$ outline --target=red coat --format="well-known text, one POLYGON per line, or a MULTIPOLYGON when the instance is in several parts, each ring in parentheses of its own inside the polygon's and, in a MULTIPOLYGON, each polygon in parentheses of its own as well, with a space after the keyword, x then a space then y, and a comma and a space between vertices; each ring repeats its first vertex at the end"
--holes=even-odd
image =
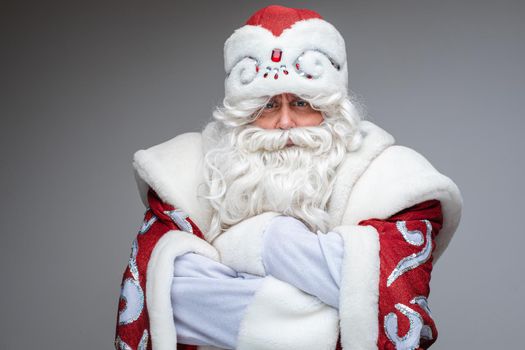
MULTIPOLYGON (((361 150, 349 155, 347 161, 341 166, 329 209, 333 222, 331 230, 342 234, 345 246, 341 283, 339 312, 292 286, 268 276, 248 307, 239 332, 238 349, 334 349, 339 344, 344 349, 426 349, 436 340, 437 330, 428 308, 429 284, 433 264, 446 248, 458 224, 461 211, 461 196, 452 181, 435 170, 421 155, 404 147, 392 146, 393 140, 387 133, 370 123, 363 123, 366 134, 361 150)), ((174 258, 190 250, 221 262, 239 271, 265 276, 260 257, 263 226, 277 213, 263 213, 239 223, 212 240, 206 236, 208 212, 194 195, 201 178, 194 173, 202 159, 202 147, 199 133, 181 135, 165 143, 136 153, 134 163, 139 186, 147 208, 144 224, 133 243, 131 258, 123 278, 116 333, 117 349, 174 349, 177 339, 169 294, 174 258)))
MULTIPOLYGON (((398 334, 405 336, 418 331, 421 336, 420 349, 426 349, 435 342, 438 333, 426 301, 429 295, 429 285, 432 268, 432 259, 431 254, 426 261, 411 269, 406 268, 406 273, 392 274, 398 263, 405 258, 413 255, 417 256, 430 241, 431 245, 430 250, 435 249, 434 240, 442 225, 442 213, 439 201, 429 200, 402 211, 385 220, 373 219, 363 221, 358 224, 373 226, 379 233, 380 253, 379 312, 378 318, 380 329, 378 343, 378 349, 396 349, 393 342, 401 342, 400 336, 388 334, 386 321, 389 313, 393 312, 392 328, 396 325, 398 334), (413 242, 405 239, 401 232, 406 228, 407 232, 419 231, 425 233, 431 232, 420 242, 413 242), (410 321, 415 322, 421 321, 421 325, 416 324, 415 329, 410 330, 410 321)), ((134 243, 135 247, 123 277, 123 286, 128 280, 137 281, 142 290, 146 290, 147 266, 153 248, 161 237, 172 230, 181 230, 177 224, 165 211, 174 211, 174 207, 161 201, 151 189, 148 194, 148 202, 150 207, 146 212, 143 226, 140 230, 134 243)), ((145 304, 135 321, 128 323, 117 322, 117 344, 126 344, 133 349, 140 349, 140 341, 148 336, 150 331, 147 306, 145 304)), ((201 239, 205 239, 200 230, 188 217, 187 222, 192 228, 193 234, 201 239)), ((126 300, 122 297, 119 304, 119 315, 126 309, 126 300)), ((198 346, 180 345, 176 349, 193 350, 198 346)), ((144 348, 152 349, 149 341, 149 346, 144 348)), ((126 346, 120 345, 119 349, 126 346)))

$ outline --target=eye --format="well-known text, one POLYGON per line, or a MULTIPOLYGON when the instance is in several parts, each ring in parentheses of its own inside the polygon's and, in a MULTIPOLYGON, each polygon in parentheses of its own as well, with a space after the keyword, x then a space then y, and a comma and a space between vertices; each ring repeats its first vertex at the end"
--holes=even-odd
POLYGON ((299 107, 307 107, 309 105, 307 101, 303 100, 298 100, 294 101, 294 104, 299 107))
POLYGON ((266 104, 264 108, 265 109, 270 109, 277 108, 278 106, 278 102, 274 99, 273 99, 266 103, 266 104))

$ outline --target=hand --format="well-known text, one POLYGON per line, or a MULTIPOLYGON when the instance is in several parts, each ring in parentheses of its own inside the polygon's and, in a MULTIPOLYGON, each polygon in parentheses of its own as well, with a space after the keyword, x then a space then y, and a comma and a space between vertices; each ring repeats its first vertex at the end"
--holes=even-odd
POLYGON ((282 237, 288 237, 292 238, 297 239, 299 235, 312 234, 316 234, 309 230, 309 229, 304 222, 292 216, 281 215, 273 218, 268 225, 265 232, 271 232, 272 235, 276 235, 277 238, 282 237))
POLYGON ((315 296, 328 305, 338 309, 340 277, 344 248, 342 238, 337 232, 320 233, 314 233, 309 230, 304 223, 290 216, 279 216, 272 219, 265 231, 263 238, 263 246, 262 255, 263 263, 266 273, 282 281, 286 282, 307 293, 315 296))
POLYGON ((238 276, 235 270, 210 258, 194 253, 187 253, 176 258, 174 264, 174 270, 171 288, 171 301, 178 342, 182 344, 207 345, 225 349, 235 349, 238 332, 243 315, 253 296, 260 286, 263 280, 262 278, 246 278, 242 276, 238 276))

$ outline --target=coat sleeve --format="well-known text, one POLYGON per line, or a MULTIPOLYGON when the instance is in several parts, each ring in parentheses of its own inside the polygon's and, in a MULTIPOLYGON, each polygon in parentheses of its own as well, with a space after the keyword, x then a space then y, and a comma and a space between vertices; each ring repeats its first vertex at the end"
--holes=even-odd
MULTIPOLYGON (((430 275, 432 270, 432 253, 435 248, 435 239, 442 227, 443 219, 440 200, 428 200, 401 211, 385 219, 366 219, 355 225, 342 225, 330 230, 341 234, 344 244, 344 255, 341 270, 342 275, 339 305, 339 322, 341 343, 344 349, 426 349, 436 341, 437 330, 430 314, 428 303, 430 275)), ((266 274, 262 260, 262 236, 269 223, 277 214, 273 213, 264 213, 235 225, 218 238, 217 246, 224 262, 241 271, 262 275, 266 274)), ((270 304, 262 297, 265 293, 258 293, 261 307, 252 306, 244 324, 252 328, 262 325, 257 320, 258 311, 262 316, 270 304)), ((298 292, 295 286, 276 280, 279 284, 283 283, 283 289, 279 297, 286 300, 285 292, 298 292)), ((279 292, 268 293, 267 300, 276 300, 279 292)), ((272 324, 271 319, 265 319, 264 324, 272 324)))
POLYGON ((264 233, 271 220, 280 214, 272 212, 268 212, 247 219, 231 227, 216 238, 213 244, 218 249, 222 262, 239 272, 243 272, 264 277, 250 304, 246 308, 243 318, 240 324, 237 341, 237 349, 242 350, 266 349, 271 348, 277 350, 293 349, 316 350, 333 350, 337 346, 339 330, 337 310, 327 305, 315 297, 304 292, 292 285, 266 274, 262 254, 264 233))
MULTIPOLYGON (((128 263, 123 275, 118 310, 115 339, 115 349, 120 350, 136 349, 140 350, 153 349, 158 350, 167 349, 174 350, 177 346, 177 339, 171 304, 170 293, 173 270, 173 261, 177 256, 190 252, 195 252, 217 261, 219 260, 217 251, 203 239, 202 233, 192 220, 181 210, 160 200, 155 192, 149 188, 148 195, 148 207, 145 213, 143 222, 132 244, 131 253, 128 263)), ((178 349, 189 350, 195 347, 179 346, 178 349)))
POLYGON ((429 286, 432 268, 432 253, 435 248, 435 240, 443 223, 443 219, 440 202, 436 200, 428 200, 400 212, 386 219, 370 219, 362 221, 357 225, 343 225, 333 229, 343 236, 345 251, 343 260, 339 307, 342 349, 348 348, 391 350, 398 349, 426 349, 434 343, 437 337, 437 330, 428 308, 429 286))

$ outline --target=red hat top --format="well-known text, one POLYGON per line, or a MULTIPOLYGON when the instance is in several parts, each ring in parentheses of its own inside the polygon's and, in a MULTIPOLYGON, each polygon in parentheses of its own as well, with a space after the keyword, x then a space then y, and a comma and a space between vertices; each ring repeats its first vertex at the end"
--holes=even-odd
POLYGON ((270 5, 257 11, 246 21, 246 25, 262 26, 272 32, 274 36, 279 36, 285 29, 289 28, 298 21, 314 18, 322 19, 321 15, 314 11, 307 9, 300 9, 292 8, 276 5, 270 5))

